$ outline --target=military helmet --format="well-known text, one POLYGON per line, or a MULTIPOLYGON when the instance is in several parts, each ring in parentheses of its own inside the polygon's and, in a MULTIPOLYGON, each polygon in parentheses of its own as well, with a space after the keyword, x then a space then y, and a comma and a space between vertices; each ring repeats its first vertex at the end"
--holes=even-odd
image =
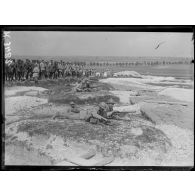
POLYGON ((102 101, 99 105, 99 107, 105 110, 106 108, 106 104, 103 102, 102 101))
POLYGON ((107 104, 115 104, 114 100, 111 98, 107 101, 107 104))
POLYGON ((74 105, 76 104, 72 101, 71 100, 70 105, 74 105))

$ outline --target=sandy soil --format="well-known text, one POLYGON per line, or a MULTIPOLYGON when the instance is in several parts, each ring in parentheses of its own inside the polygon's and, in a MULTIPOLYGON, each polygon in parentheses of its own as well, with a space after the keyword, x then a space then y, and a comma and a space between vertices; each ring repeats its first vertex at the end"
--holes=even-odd
MULTIPOLYGON (((39 94, 48 89, 37 87, 13 87, 5 90, 5 114, 10 123, 7 123, 5 130, 6 134, 5 163, 8 164, 41 165, 64 165, 66 166, 75 165, 69 158, 85 166, 92 166, 97 163, 108 157, 112 157, 115 159, 107 165, 112 166, 112 165, 125 166, 164 166, 191 166, 193 162, 194 146, 193 140, 194 132, 190 129, 179 126, 177 126, 177 119, 181 123, 182 117, 176 117, 179 113, 174 115, 178 107, 169 107, 169 109, 173 108, 173 114, 169 112, 170 116, 166 115, 167 109, 161 110, 162 116, 172 117, 174 122, 167 123, 167 121, 162 119, 162 124, 155 124, 140 114, 140 109, 144 104, 140 97, 155 98, 169 97, 175 99, 179 96, 184 93, 183 89, 176 89, 173 94, 172 89, 158 86, 150 86, 144 82, 148 82, 148 77, 143 83, 140 79, 118 78, 109 78, 102 81, 104 83, 111 83, 115 90, 109 91, 109 93, 97 91, 92 94, 79 94, 73 93, 77 96, 78 102, 88 101, 90 105, 84 104, 78 105, 83 109, 92 109, 96 108, 96 104, 91 103, 95 94, 112 95, 118 97, 120 101, 116 105, 114 109, 120 111, 130 113, 124 116, 125 121, 112 121, 113 126, 99 125, 93 125, 82 120, 58 119, 52 121, 52 116, 57 112, 64 114, 68 108, 67 104, 62 104, 48 103, 48 97, 43 97, 39 94), (91 149, 96 150, 96 155, 92 158, 87 160, 80 157, 91 149), (129 100, 132 97, 141 99, 136 104, 131 105, 129 100)), ((193 104, 190 94, 183 97, 182 101, 190 102, 189 106, 193 104)), ((63 95, 67 93, 60 91, 55 95, 60 94, 65 99, 70 97, 63 95)), ((185 109, 186 114, 191 113, 191 109, 185 109)), ((166 78, 168 82, 173 81, 173 78, 166 78)), ((185 91, 186 95, 190 91, 185 91)), ((158 108, 156 111, 158 116, 158 108)))
POLYGON ((7 115, 12 114, 24 109, 28 109, 36 106, 44 104, 48 102, 47 99, 38 98, 36 97, 22 96, 18 96, 16 97, 10 97, 5 99, 5 115, 7 115))
POLYGON ((159 91, 159 95, 163 95, 172 97, 173 98, 178 100, 190 102, 194 102, 194 90, 192 89, 188 89, 174 88, 170 87, 170 88, 165 89, 160 92, 159 91))
POLYGON ((30 87, 22 86, 17 86, 19 87, 15 86, 17 87, 12 87, 6 88, 5 92, 4 93, 6 97, 10 96, 14 96, 15 95, 19 92, 35 91, 40 92, 46 91, 47 89, 40 87, 36 87, 30 86, 32 87, 28 86, 30 87))
POLYGON ((141 88, 142 87, 149 89, 164 89, 160 87, 160 84, 172 84, 173 86, 176 85, 181 84, 190 85, 194 86, 194 82, 192 80, 176 79, 173 77, 167 77, 149 76, 145 76, 143 74, 141 78, 112 78, 102 79, 101 82, 113 84, 120 84, 124 86, 122 87, 127 86, 136 87, 136 86, 141 88), (159 84, 159 86, 153 86, 148 83, 155 84, 159 84))

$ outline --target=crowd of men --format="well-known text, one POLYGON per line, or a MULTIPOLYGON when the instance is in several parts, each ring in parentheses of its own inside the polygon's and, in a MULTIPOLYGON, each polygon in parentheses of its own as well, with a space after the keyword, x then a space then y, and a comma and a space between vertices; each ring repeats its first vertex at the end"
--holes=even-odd
MULTIPOLYGON (((62 61, 56 61, 52 60, 48 61, 44 60, 35 60, 31 61, 27 58, 25 61, 21 60, 17 60, 13 59, 11 65, 5 65, 5 79, 8 81, 15 81, 34 80, 36 84, 39 79, 54 79, 70 77, 81 77, 100 76, 100 73, 88 68, 84 67, 84 65, 80 65, 72 63, 67 63, 62 61)), ((118 116, 114 116, 115 112, 113 110, 114 102, 111 98, 107 103, 101 102, 99 105, 97 111, 89 112, 83 112, 76 106, 74 102, 70 102, 70 108, 67 113, 69 118, 71 117, 71 113, 76 113, 80 115, 75 118, 73 115, 73 119, 82 119, 93 124, 102 123, 108 124, 110 122, 109 119, 117 117, 118 116)), ((83 78, 82 81, 75 89, 78 92, 91 91, 91 87, 88 78, 83 78)), ((56 113, 53 118, 54 119, 59 116, 59 113, 56 113)), ((107 72, 104 72, 102 76, 104 77, 107 72)))
POLYGON ((62 61, 46 60, 31 60, 27 59, 25 60, 17 59, 13 59, 11 65, 5 64, 5 80, 8 81, 15 81, 32 80, 49 79, 53 79, 69 77, 69 76, 74 77, 78 77, 87 76, 85 77, 93 76, 96 72, 92 69, 86 69, 82 63, 82 65, 74 63, 65 62, 61 60, 62 61))

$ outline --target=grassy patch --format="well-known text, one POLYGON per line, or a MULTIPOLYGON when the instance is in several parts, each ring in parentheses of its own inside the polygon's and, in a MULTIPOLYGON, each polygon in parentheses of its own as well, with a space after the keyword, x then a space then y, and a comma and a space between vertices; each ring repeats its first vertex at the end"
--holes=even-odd
POLYGON ((27 123, 23 123, 19 125, 18 131, 23 131, 28 132, 30 136, 41 135, 47 135, 45 136, 55 135, 63 137, 64 140, 73 140, 79 142, 96 145, 97 151, 103 152, 103 155, 108 156, 110 155, 119 156, 123 153, 121 148, 123 145, 127 145, 138 148, 140 150, 147 148, 157 149, 162 152, 166 152, 171 145, 169 138, 161 131, 152 127, 148 126, 142 126, 138 123, 138 127, 142 129, 143 133, 138 136, 131 132, 131 129, 136 127, 133 127, 131 122, 125 121, 117 121, 114 125, 110 126, 104 125, 93 125, 89 123, 84 122, 80 121, 75 122, 70 120, 64 120, 64 122, 46 120, 44 121, 31 121, 27 123))

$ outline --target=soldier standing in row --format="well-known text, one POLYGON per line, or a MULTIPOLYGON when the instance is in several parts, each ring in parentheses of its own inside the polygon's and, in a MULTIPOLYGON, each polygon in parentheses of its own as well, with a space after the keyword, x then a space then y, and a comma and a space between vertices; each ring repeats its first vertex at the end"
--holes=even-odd
POLYGON ((25 69, 26 79, 27 81, 30 77, 31 79, 33 69, 32 64, 29 59, 26 59, 25 65, 25 69))
POLYGON ((52 68, 53 75, 53 79, 57 79, 58 75, 58 62, 55 61, 52 68))
POLYGON ((39 63, 36 63, 34 68, 33 71, 33 78, 35 82, 35 84, 38 84, 38 79, 40 70, 38 64, 39 63))
POLYGON ((62 61, 60 62, 58 62, 57 67, 58 74, 58 78, 64 77, 63 76, 63 70, 62 61))
POLYGON ((52 67, 53 61, 52 60, 48 63, 47 72, 48 70, 48 75, 49 79, 52 79, 52 67))
POLYGON ((6 62, 5 64, 5 80, 8 81, 9 79, 9 74, 10 70, 8 69, 10 69, 8 64, 6 62))
POLYGON ((23 78, 24 74, 24 66, 23 61, 19 59, 17 62, 17 67, 18 79, 20 82, 23 78))
POLYGON ((9 80, 14 81, 12 80, 17 80, 17 64, 16 64, 14 59, 13 59, 11 64, 9 65, 8 70, 8 74, 9 80))
POLYGON ((45 79, 46 71, 46 67, 43 59, 42 62, 41 60, 39 67, 40 65, 40 76, 39 74, 40 79, 45 79))
POLYGON ((47 80, 49 75, 48 68, 48 61, 45 61, 45 77, 47 80))

